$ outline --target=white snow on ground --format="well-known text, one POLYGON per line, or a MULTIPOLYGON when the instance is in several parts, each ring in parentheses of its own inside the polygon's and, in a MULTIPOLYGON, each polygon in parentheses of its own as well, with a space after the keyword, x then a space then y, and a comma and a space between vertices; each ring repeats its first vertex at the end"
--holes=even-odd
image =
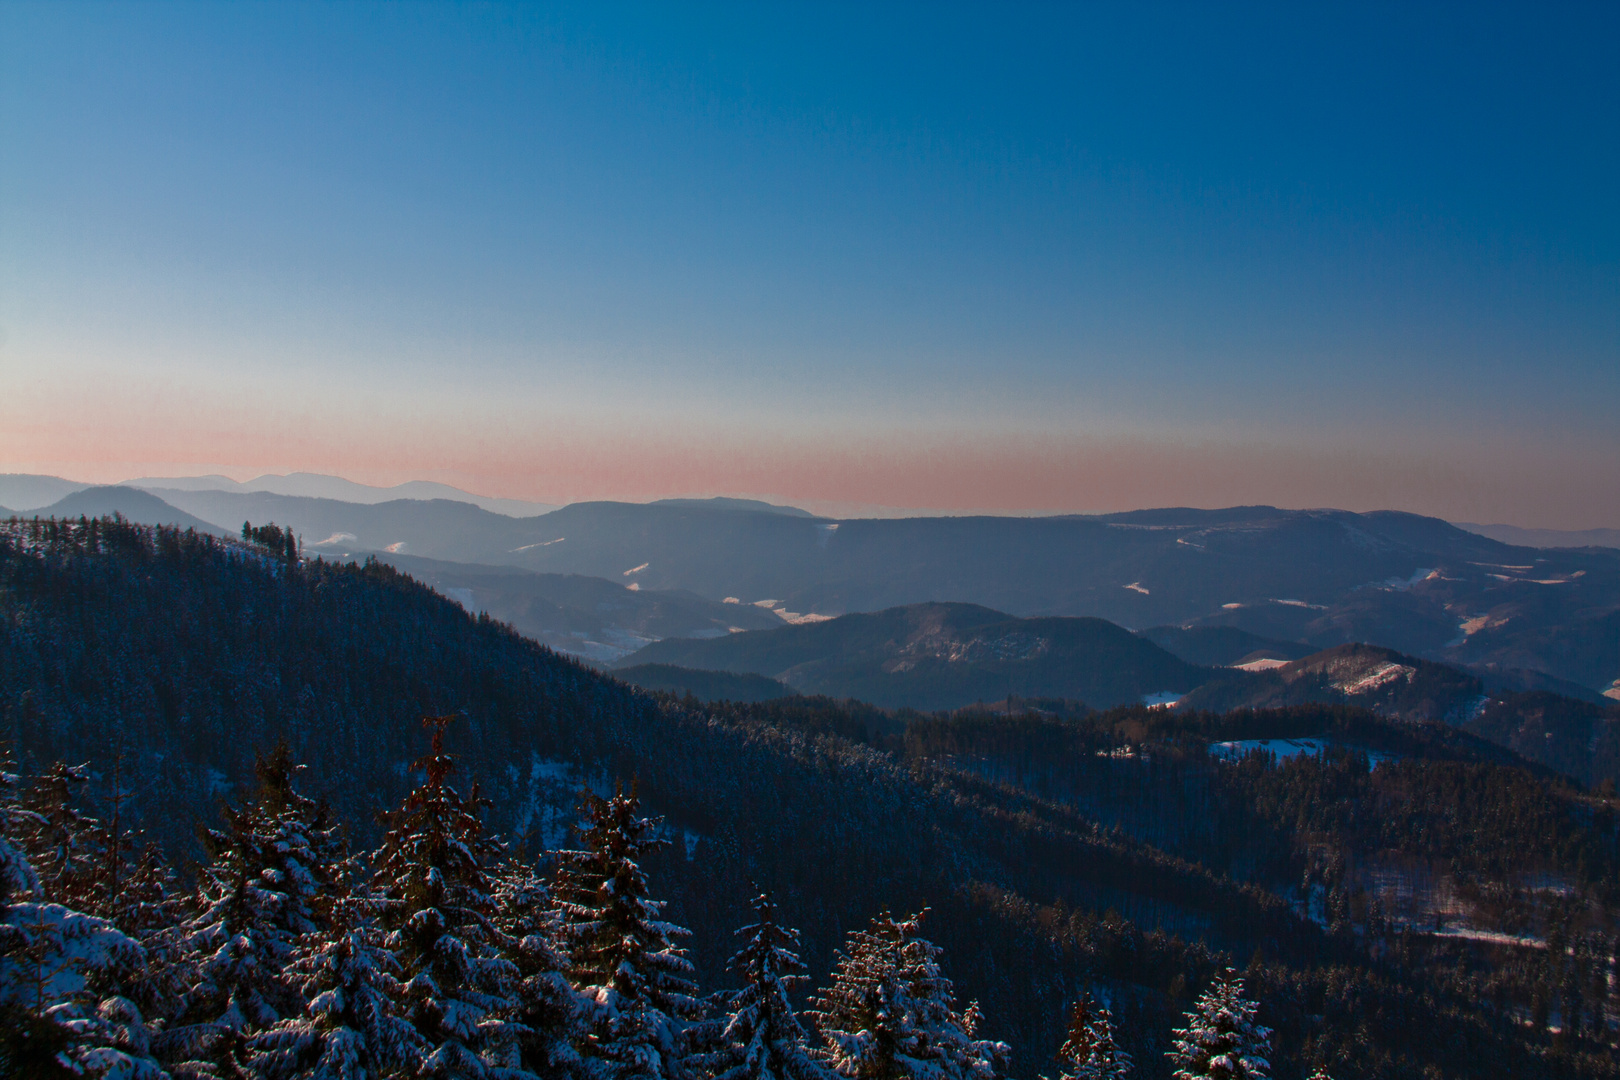
POLYGON ((630 591, 640 591, 641 585, 636 582, 631 582, 626 588, 630 591))
POLYGON ((1239 609, 1245 606, 1241 603, 1227 603, 1222 605, 1222 610, 1228 610, 1239 609))
POLYGON ((305 546, 317 547, 340 544, 353 543, 359 539, 353 534, 345 532, 336 532, 326 539, 314 542, 305 546))
POLYGON ((389 553, 400 554, 405 552, 406 548, 406 543, 402 541, 385 546, 384 550, 389 553))
POLYGON ((758 606, 771 611, 786 622, 794 625, 827 621, 834 617, 815 613, 807 613, 803 614, 791 611, 779 606, 783 601, 773 599, 754 601, 754 606, 758 606))
POLYGON ((644 562, 644 563, 623 572, 623 576, 630 576, 640 572, 650 566, 650 562, 644 562))
MULTIPOLYGON (((1210 755, 1227 760, 1237 760, 1253 750, 1262 749, 1274 754, 1279 761, 1306 754, 1319 755, 1334 744, 1331 740, 1315 738, 1294 739, 1243 740, 1214 743, 1209 746, 1210 755)), ((1391 760, 1395 755, 1364 751, 1373 765, 1382 761, 1391 760)))
POLYGON ((1319 755, 1327 748, 1329 742, 1319 739, 1273 739, 1269 740, 1245 740, 1214 743, 1208 748, 1212 755, 1221 758, 1235 760, 1256 749, 1263 749, 1276 755, 1279 761, 1304 754, 1319 755))
POLYGON ((1170 691, 1161 691, 1142 695, 1141 702, 1149 708, 1170 708, 1184 695, 1180 692, 1170 691))
POLYGON ((1126 589, 1134 591, 1144 595, 1149 595, 1150 591, 1138 582, 1134 582, 1123 586, 1126 589))
POLYGON ((1419 568, 1408 578, 1394 577, 1387 579, 1382 583, 1382 587, 1395 591, 1405 591, 1424 581, 1436 579, 1440 577, 1439 571, 1433 568, 1419 568))
POLYGON ((566 537, 560 537, 553 540, 520 546, 519 548, 513 549, 508 553, 517 553, 562 542, 566 537))
POLYGON ((1304 608, 1320 610, 1325 610, 1325 605, 1315 605, 1299 599, 1277 598, 1271 598, 1270 602, 1283 605, 1304 608))
POLYGON ((1602 692, 1603 696, 1616 700, 1620 700, 1620 679, 1616 679, 1609 688, 1602 692))
POLYGON ((828 621, 834 617, 815 613, 796 613, 778 607, 772 611, 786 622, 797 625, 828 621))
POLYGON ((741 604, 740 598, 728 596, 723 599, 723 603, 730 604, 741 604))
POLYGON ((1243 664, 1234 665, 1235 669, 1253 672, 1257 672, 1271 670, 1285 666, 1289 661, 1271 658, 1262 658, 1243 664))
POLYGON ((1499 932, 1479 930, 1465 927, 1449 927, 1440 931, 1430 931, 1428 936, 1456 938, 1489 943, 1541 949, 1546 948, 1546 942, 1538 938, 1512 935, 1499 932))
POLYGON ((1336 682, 1337 687, 1348 695, 1367 693, 1380 687, 1401 679, 1410 680, 1417 670, 1410 666, 1389 662, 1379 666, 1360 678, 1347 682, 1336 682))

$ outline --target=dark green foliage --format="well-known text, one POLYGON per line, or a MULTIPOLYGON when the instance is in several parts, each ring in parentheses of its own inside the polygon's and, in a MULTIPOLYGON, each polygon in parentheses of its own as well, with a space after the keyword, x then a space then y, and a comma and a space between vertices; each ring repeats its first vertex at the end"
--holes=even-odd
POLYGON ((644 689, 672 694, 678 697, 691 696, 701 701, 725 700, 751 703, 790 697, 796 692, 779 681, 759 675, 691 669, 667 664, 644 664, 614 669, 614 677, 644 689))

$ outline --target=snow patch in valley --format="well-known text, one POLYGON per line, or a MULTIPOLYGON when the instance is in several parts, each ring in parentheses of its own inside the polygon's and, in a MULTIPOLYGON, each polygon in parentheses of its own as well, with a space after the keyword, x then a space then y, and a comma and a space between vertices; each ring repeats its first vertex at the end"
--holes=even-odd
POLYGON ((1269 602, 1277 604, 1302 608, 1318 610, 1325 610, 1325 605, 1319 605, 1311 604, 1303 600, 1288 598, 1271 598, 1269 602))
POLYGON ((1440 578, 1439 570, 1432 568, 1417 568, 1409 578, 1391 577, 1381 583, 1381 587, 1393 591, 1407 591, 1419 583, 1440 578))
POLYGON ((1143 595, 1150 595, 1150 590, 1143 586, 1138 582, 1134 582, 1129 584, 1124 585, 1123 588, 1137 592, 1143 595))
POLYGON ((828 621, 834 617, 815 613, 799 613, 790 611, 780 605, 784 602, 774 599, 766 599, 753 602, 753 606, 761 607, 771 611, 785 622, 796 625, 828 621))
POLYGON ((1141 695, 1141 703, 1151 709, 1171 708, 1185 695, 1181 692, 1171 691, 1160 691, 1141 695))
POLYGON ((386 552, 394 554, 403 554, 406 550, 406 542, 400 541, 387 545, 383 550, 386 552))
POLYGON ((1245 605, 1241 603, 1227 603, 1222 605, 1222 610, 1234 610, 1243 608, 1245 605))

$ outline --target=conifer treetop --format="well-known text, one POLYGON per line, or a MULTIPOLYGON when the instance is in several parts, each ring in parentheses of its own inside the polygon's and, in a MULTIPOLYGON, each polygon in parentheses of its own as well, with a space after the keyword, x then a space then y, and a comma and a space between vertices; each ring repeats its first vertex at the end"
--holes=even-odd
POLYGON ((1192 1012, 1187 1013, 1187 1026, 1172 1032, 1173 1049, 1166 1054, 1175 1066, 1175 1080, 1197 1080, 1207 1077, 1217 1080, 1264 1080, 1269 1077, 1270 1029, 1257 1023, 1255 1017, 1259 1003, 1243 998, 1244 984, 1234 969, 1229 967, 1216 976, 1214 983, 1200 998, 1192 1012))

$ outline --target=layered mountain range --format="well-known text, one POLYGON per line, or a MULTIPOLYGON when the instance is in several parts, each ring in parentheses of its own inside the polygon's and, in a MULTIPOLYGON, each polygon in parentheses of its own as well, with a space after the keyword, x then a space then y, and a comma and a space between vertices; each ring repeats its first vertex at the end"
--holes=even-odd
POLYGON ((242 521, 277 522, 301 535, 306 553, 335 558, 425 558, 442 565, 418 567, 442 589, 564 651, 604 663, 624 656, 649 640, 743 630, 929 602, 969 603, 1014 617, 1093 617, 1135 630, 1235 630, 1310 651, 1359 642, 1458 666, 1507 687, 1541 689, 1591 700, 1620 692, 1620 549, 1515 547, 1434 519, 1407 514, 1243 507, 1218 510, 1165 509, 1103 516, 836 520, 743 500, 678 500, 655 504, 579 503, 533 517, 513 517, 453 499, 402 499, 365 503, 267 492, 118 487, 80 490, 36 512, 66 516, 119 512, 131 520, 236 532, 242 521), (597 578, 597 585, 546 583, 489 568, 597 578), (602 594, 583 608, 557 599, 591 590, 602 594), (644 598, 659 595, 656 615, 644 598), (574 610, 561 618, 546 605, 574 610))

